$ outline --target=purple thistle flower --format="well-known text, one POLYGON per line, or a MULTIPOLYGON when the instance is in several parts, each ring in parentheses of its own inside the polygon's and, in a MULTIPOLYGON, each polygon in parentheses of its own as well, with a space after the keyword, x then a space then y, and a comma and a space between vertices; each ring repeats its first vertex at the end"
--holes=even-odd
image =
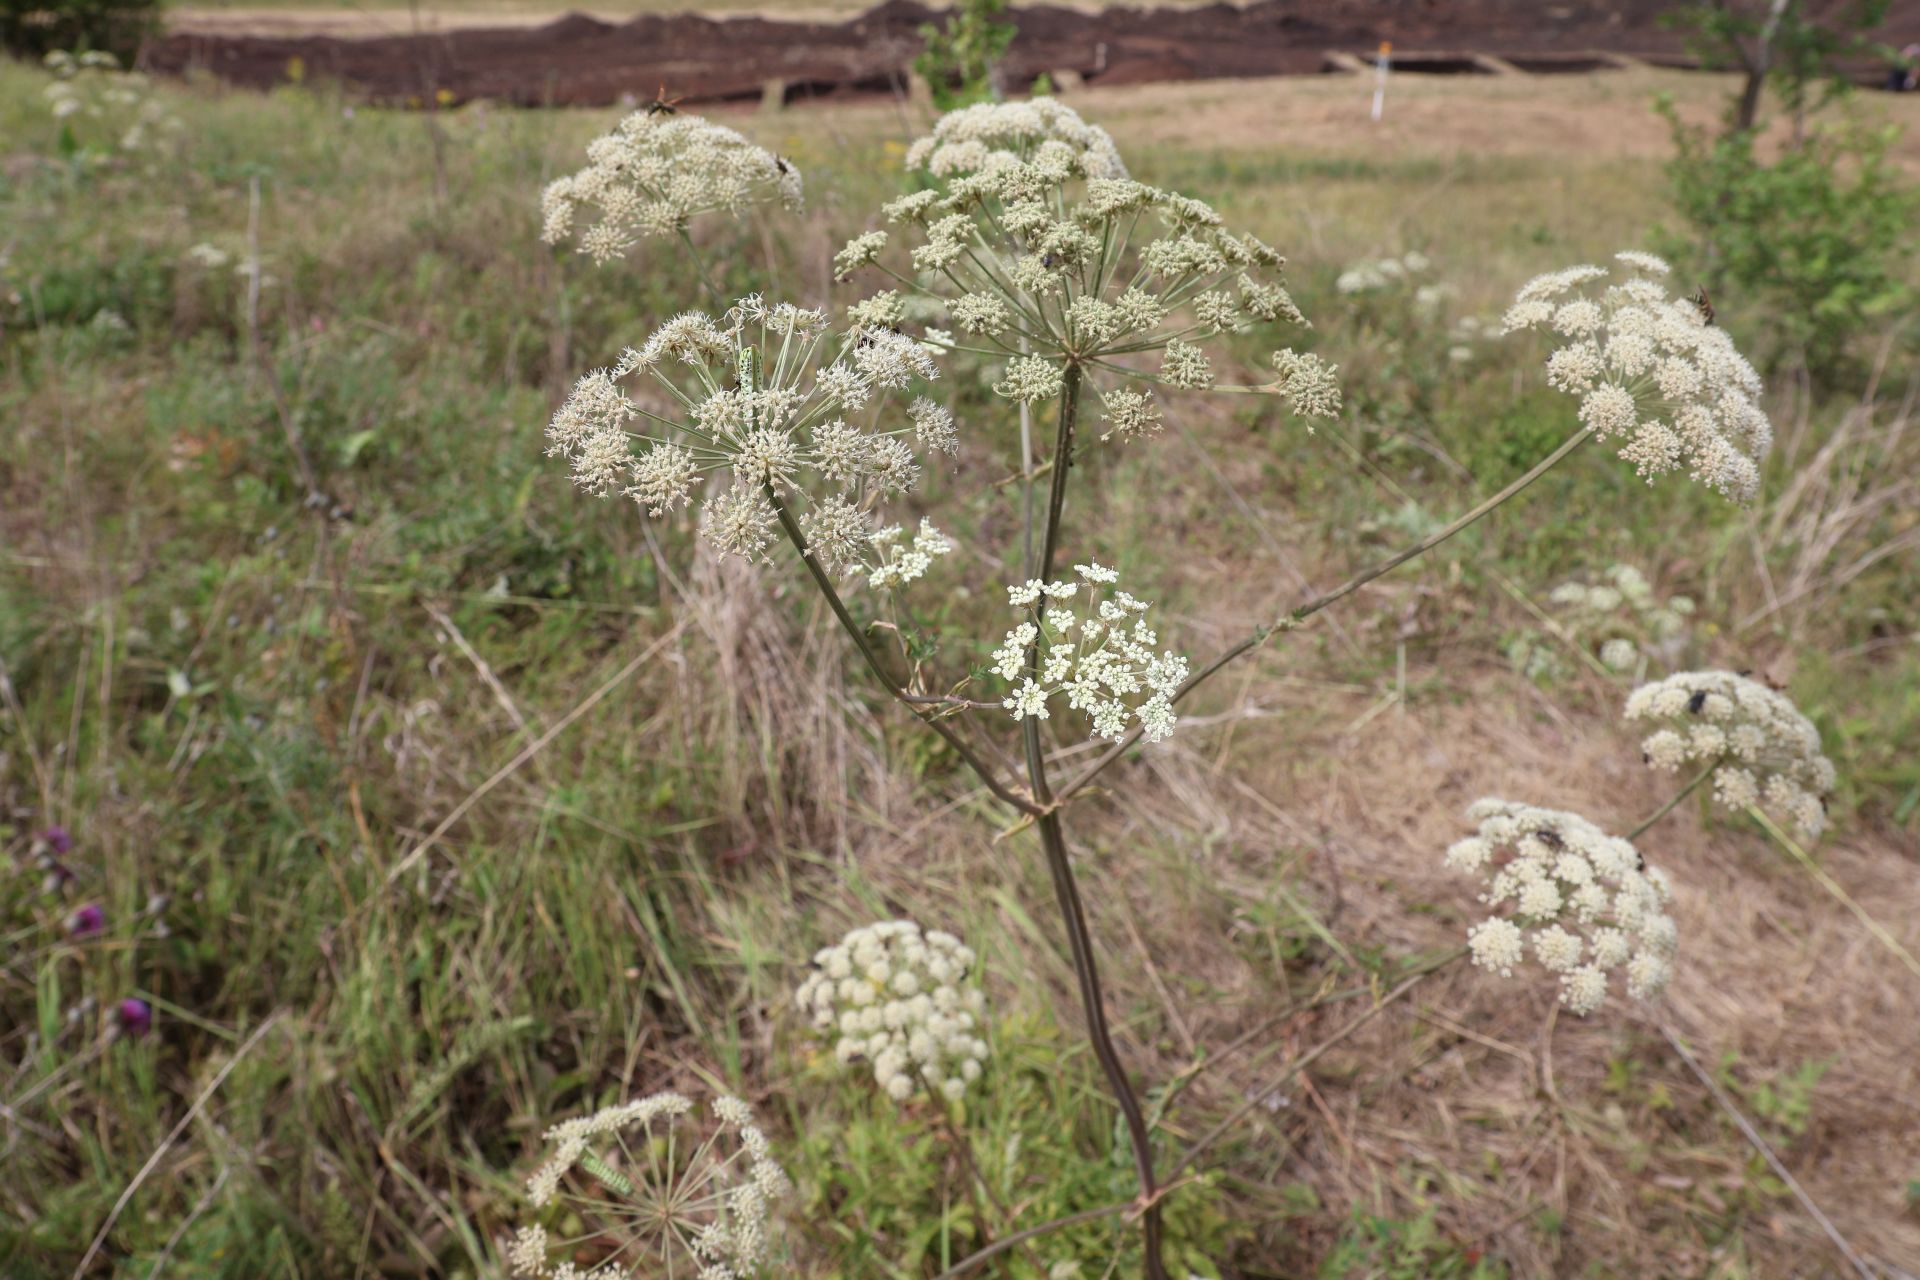
POLYGON ((105 929, 106 919, 103 908, 95 903, 86 903, 72 913, 67 922, 68 932, 71 937, 84 938, 98 934, 105 929))
POLYGON ((55 854, 64 856, 72 851, 73 843, 71 836, 65 827, 57 824, 50 826, 39 833, 38 839, 51 848, 55 854))
POLYGON ((136 997, 128 997, 121 1001, 117 1010, 117 1020, 119 1029, 123 1034, 137 1038, 150 1033, 153 1023, 153 1012, 149 1003, 136 997))

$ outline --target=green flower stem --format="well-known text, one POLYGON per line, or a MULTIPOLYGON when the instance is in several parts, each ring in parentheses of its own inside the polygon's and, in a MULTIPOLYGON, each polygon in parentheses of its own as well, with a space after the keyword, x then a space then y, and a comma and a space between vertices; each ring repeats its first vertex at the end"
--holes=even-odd
MULTIPOLYGON (((1150 1133, 1142 1110, 1115 1047, 1107 1020, 1090 930, 1074 876, 1061 820, 1050 796, 1039 719, 1029 716, 1022 721, 1030 788, 1041 811, 1036 821, 1068 940, 1090 1042, 1124 1118, 1134 1159, 1140 1195, 1145 1271, 1148 1280, 1168 1280, 1162 1254, 1162 1213, 1154 1170, 1150 1133)), ((1078 362, 1068 363, 1061 395, 1048 508, 1039 562, 1041 582, 1051 580, 1060 532, 1083 374, 1078 362)), ((1040 657, 1037 639, 1028 652, 1028 677, 1038 681, 1040 657)), ((1036 603, 1036 623, 1046 597, 1036 603)))
POLYGON ((1625 838, 1630 841, 1636 840, 1668 814, 1711 777, 1724 761, 1724 756, 1711 762, 1702 770, 1681 790, 1633 829, 1625 838))
MULTIPOLYGON (((1295 628, 1307 618, 1355 592, 1363 586, 1456 535, 1514 497, 1570 454, 1591 435, 1591 429, 1583 427, 1522 476, 1448 525, 1359 574, 1337 588, 1304 603, 1274 623, 1257 629, 1184 682, 1170 700, 1176 704, 1194 689, 1236 659, 1260 646, 1274 633, 1295 628)), ((1085 787, 1139 739, 1143 730, 1137 725, 1060 790, 1050 800, 1040 797, 1041 805, 1061 805, 1085 787)))

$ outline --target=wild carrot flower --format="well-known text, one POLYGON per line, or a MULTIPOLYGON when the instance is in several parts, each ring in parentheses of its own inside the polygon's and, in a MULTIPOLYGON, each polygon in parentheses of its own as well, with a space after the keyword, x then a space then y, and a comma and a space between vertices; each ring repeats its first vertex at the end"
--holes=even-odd
POLYGON ((515 1275, 573 1278, 683 1274, 702 1280, 746 1280, 770 1257, 773 1209, 792 1187, 771 1156, 769 1143, 744 1101, 724 1096, 712 1100, 704 1123, 696 1117, 692 1100, 671 1092, 656 1094, 558 1124, 545 1134, 554 1150, 528 1182, 529 1201, 538 1209, 555 1203, 566 1207, 565 1221, 578 1224, 581 1234, 561 1241, 539 1222, 522 1226, 505 1252, 515 1275), (595 1260, 585 1272, 575 1266, 572 1254, 591 1250, 595 1260), (569 1255, 554 1263, 555 1248, 569 1255))
POLYGON ((578 233, 580 251, 603 263, 622 256, 642 237, 678 233, 697 215, 718 210, 735 216, 752 204, 776 201, 797 208, 802 198, 802 177, 791 163, 756 145, 736 131, 691 114, 640 112, 628 116, 612 131, 587 145, 588 166, 549 184, 542 195, 543 240, 554 244, 578 233), (582 209, 596 216, 583 228, 582 209))
POLYGON ((1835 787, 1836 775, 1832 762, 1822 753, 1819 731, 1785 696, 1754 680, 1724 670, 1680 673, 1635 689, 1624 705, 1626 719, 1661 724, 1642 744, 1644 759, 1653 768, 1673 772, 1689 761, 1714 766, 1714 796, 1730 809, 1755 804, 1785 816, 1806 839, 1817 838, 1825 826, 1825 799, 1835 787))
POLYGON ((1649 255, 1632 252, 1617 255, 1624 278, 1608 283, 1610 271, 1596 266, 1579 266, 1539 276, 1523 287, 1505 317, 1505 330, 1542 329, 1561 342, 1547 362, 1549 384, 1580 399, 1579 418, 1599 439, 1619 442, 1618 454, 1647 479, 1686 467, 1690 477, 1744 504, 1757 494, 1760 482, 1758 463, 1771 448, 1772 426, 1757 402, 1763 389, 1757 373, 1723 330, 1711 324, 1693 300, 1671 297, 1661 280, 1669 273, 1665 263, 1649 255))
POLYGON ((896 1101, 905 1101, 924 1087, 938 1090, 948 1099, 957 1101, 980 1075, 989 1049, 980 1035, 985 997, 965 980, 975 961, 974 953, 953 935, 936 930, 923 932, 913 921, 897 920, 858 927, 813 957, 813 970, 796 993, 796 1003, 818 1033, 831 1042, 840 1064, 867 1063, 878 1086, 896 1101))
POLYGON ((935 558, 948 554, 953 548, 953 543, 924 517, 910 543, 904 542, 904 532, 900 526, 890 526, 871 535, 870 542, 878 563, 869 574, 869 586, 876 590, 891 590, 917 580, 927 572, 935 558))
POLYGON ((1678 936, 1673 922, 1663 909, 1671 894, 1666 878, 1658 869, 1648 868, 1630 841, 1610 836, 1579 815, 1488 798, 1475 802, 1466 816, 1480 825, 1476 835, 1454 843, 1444 857, 1451 869, 1480 878, 1487 886, 1480 899, 1493 913, 1468 931, 1469 949, 1474 964, 1507 977, 1524 963, 1529 944, 1539 965, 1560 977, 1562 1003, 1581 1016, 1599 1007, 1607 993, 1609 972, 1623 969, 1629 994, 1642 1000, 1660 994, 1671 977, 1678 936))
POLYGON ((696 311, 676 316, 611 367, 583 376, 548 426, 549 454, 569 459, 576 486, 594 495, 624 494, 655 516, 687 506, 704 476, 725 473, 732 484, 703 503, 704 531, 719 550, 749 558, 761 557, 777 532, 771 497, 807 508, 800 517, 814 557, 831 573, 873 562, 871 513, 881 501, 915 486, 923 463, 915 445, 929 453, 956 451, 959 437, 949 412, 922 396, 900 410, 888 409, 887 394, 937 377, 933 358, 921 345, 895 331, 856 320, 853 327, 836 335, 822 312, 769 303, 753 294, 716 319, 696 311), (637 373, 651 379, 656 392, 644 402, 625 385, 637 373))
POLYGON ((1118 741, 1137 722, 1150 743, 1169 736, 1178 721, 1171 704, 1188 673, 1187 659, 1170 651, 1153 652, 1159 638, 1143 617, 1150 604, 1116 588, 1117 572, 1096 564, 1075 566, 1076 579, 1045 583, 1036 580, 1008 587, 1010 604, 1032 616, 1006 633, 1004 646, 993 653, 993 671, 1014 686, 1003 703, 1016 719, 1050 718, 1049 703, 1063 698, 1069 709, 1088 714, 1094 737, 1118 741), (1029 652, 1038 658, 1038 675, 1029 667, 1029 652), (1084 605, 1077 598, 1083 586, 1086 590, 1084 605))

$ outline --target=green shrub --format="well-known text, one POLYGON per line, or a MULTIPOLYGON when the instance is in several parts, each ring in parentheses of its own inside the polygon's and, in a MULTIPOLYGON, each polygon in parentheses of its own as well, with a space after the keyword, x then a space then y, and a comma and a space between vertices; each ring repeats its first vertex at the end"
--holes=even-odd
POLYGON ((1914 295, 1905 273, 1912 246, 1916 190, 1901 180, 1886 156, 1895 133, 1848 124, 1821 129, 1770 163, 1756 154, 1754 134, 1739 130, 1720 137, 1680 122, 1670 103, 1662 103, 1678 149, 1668 168, 1673 201, 1688 227, 1684 232, 1667 232, 1662 248, 1706 284, 1714 297, 1739 298, 1741 314, 1765 316, 1766 345, 1775 363, 1785 356, 1802 356, 1810 372, 1828 381, 1845 358, 1852 340, 1910 309, 1914 295))
POLYGON ((109 51, 129 61, 156 24, 160 8, 159 0, 0 0, 0 48, 19 54, 37 57, 55 50, 99 49, 109 51))

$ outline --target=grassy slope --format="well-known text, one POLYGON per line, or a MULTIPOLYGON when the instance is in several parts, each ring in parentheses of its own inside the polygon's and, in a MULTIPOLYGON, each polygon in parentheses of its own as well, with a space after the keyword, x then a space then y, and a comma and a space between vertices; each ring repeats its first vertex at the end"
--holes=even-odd
MULTIPOLYGON (((531 196, 610 117, 472 110, 436 117, 346 111, 326 95, 166 91, 186 129, 162 155, 82 177, 61 166, 35 73, 0 71, 0 302, 7 298, 0 413, 0 650, 19 703, 0 716, 0 835, 59 819, 76 831, 81 882, 62 903, 23 868, 1 882, 0 1061, 9 1102, 0 1249, 26 1275, 68 1274, 128 1183, 224 1065, 234 1067, 118 1218, 105 1252, 137 1276, 165 1253, 183 1274, 485 1274, 544 1124, 587 1104, 669 1084, 721 1080, 756 1100, 809 1185, 796 1251, 802 1274, 920 1275, 973 1240, 923 1116, 898 1117, 814 1062, 783 1003, 802 956, 853 922, 902 911, 968 934, 1001 1010, 993 1082, 969 1116, 983 1165, 1026 1222, 1124 1196, 1126 1171, 1083 1048, 1034 846, 920 740, 842 680, 839 645, 791 575, 710 565, 675 520, 646 531, 630 509, 579 501, 539 450, 539 426, 569 380, 696 295, 677 254, 602 273, 535 244, 531 196), (196 243, 244 254, 251 179, 261 179, 262 353, 250 355, 237 278, 187 257, 196 243), (158 1005, 158 1035, 99 1049, 102 1008, 133 992, 158 1005), (103 941, 60 942, 60 915, 88 898, 110 911, 103 941), (613 690, 523 766, 495 772, 610 681, 613 690), (328 500, 307 505, 295 434, 328 500)), ((1661 800, 1609 711, 1618 689, 1582 675, 1539 688, 1508 673, 1498 645, 1530 620, 1514 597, 1623 558, 1702 601, 1701 657, 1782 674, 1822 725, 1845 777, 1832 870, 1916 947, 1915 832, 1915 558, 1861 556, 1914 528, 1913 454, 1874 455, 1889 421, 1781 400, 1785 457, 1757 522, 1674 483, 1652 494, 1594 450, 1511 511, 1225 683, 1183 736, 1075 816, 1120 1021, 1153 1081, 1289 1009, 1453 945, 1467 904, 1432 867, 1465 801, 1492 789, 1581 805, 1623 827, 1661 800), (1841 484, 1849 466, 1892 494, 1863 512, 1841 484)), ((1111 498, 1087 507, 1066 551, 1117 561, 1169 607, 1168 633, 1199 655, 1514 473, 1565 432, 1567 405, 1520 378, 1531 357, 1492 346, 1457 368, 1407 310, 1340 300, 1330 282, 1353 257, 1422 248, 1462 314, 1490 314, 1528 273, 1637 242, 1661 211, 1647 77, 1403 84, 1386 129, 1367 133, 1344 81, 1167 87, 1085 96, 1145 176, 1208 196, 1237 224, 1289 249, 1318 350, 1342 362, 1360 420, 1348 432, 1414 508, 1290 422, 1183 405, 1166 439, 1097 462, 1111 498)), ((1406 1275, 1469 1274, 1478 1256, 1527 1274, 1808 1274, 1832 1256, 1635 1010, 1570 1027, 1547 994, 1450 971, 1217 1148, 1217 1175, 1174 1199, 1176 1237, 1260 1275, 1398 1264, 1406 1275)), ((1670 1015, 1725 1075, 1853 1238, 1911 1266, 1920 1234, 1902 1208, 1914 1134, 1912 1046, 1897 1029, 1915 983, 1747 823, 1682 809, 1666 837, 1689 949, 1670 1015)), ((771 247, 777 292, 824 298, 829 254, 891 184, 904 122, 888 108, 739 120, 810 173, 806 219, 702 234, 736 282, 771 247)), ((1343 1020, 1302 1006, 1169 1109, 1170 1150, 1343 1020)), ((969 500, 954 530, 972 547, 1007 531, 996 499, 969 500)), ((1110 1227, 1097 1223, 1047 1246, 1100 1275, 1110 1227)), ((1004 473, 984 424, 956 489, 1004 473)), ((953 615, 987 635, 999 611, 956 595, 953 615)), ((985 424, 986 400, 962 375, 953 394, 985 424)), ((1711 81, 1660 78, 1701 104, 1711 81)))

